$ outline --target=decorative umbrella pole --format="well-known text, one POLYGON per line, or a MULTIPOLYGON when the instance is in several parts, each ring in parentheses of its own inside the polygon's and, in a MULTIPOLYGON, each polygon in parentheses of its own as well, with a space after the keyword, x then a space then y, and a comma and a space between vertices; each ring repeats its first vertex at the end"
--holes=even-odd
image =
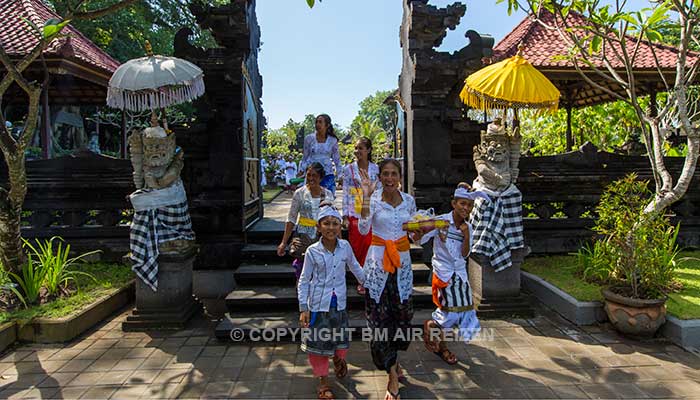
POLYGON ((182 328, 196 308, 192 295, 192 266, 196 254, 195 235, 192 229, 185 189, 180 177, 184 162, 184 152, 176 144, 175 135, 169 131, 164 109, 169 106, 190 101, 202 95, 205 91, 202 70, 190 62, 177 58, 154 55, 148 42, 146 46, 147 56, 126 62, 115 71, 109 83, 107 98, 107 105, 124 110, 135 111, 152 110, 151 126, 141 131, 134 131, 129 138, 129 152, 134 171, 133 175, 136 191, 129 196, 134 212, 130 233, 130 257, 133 269, 138 277, 136 292, 136 310, 123 324, 123 330, 141 330, 157 328, 182 328), (157 110, 162 112, 162 127, 158 125, 157 110))
POLYGON ((548 79, 523 58, 521 44, 517 55, 481 69, 468 77, 460 96, 466 105, 482 110, 514 110, 514 127, 512 135, 508 134, 500 118, 496 118, 481 134, 481 143, 473 148, 474 160, 478 176, 473 183, 473 187, 487 193, 490 199, 476 199, 470 219, 473 229, 472 259, 469 272, 477 304, 482 297, 490 298, 518 296, 520 289, 520 264, 529 251, 524 242, 522 220, 522 195, 516 185, 519 172, 520 144, 521 140, 517 120, 517 111, 522 108, 557 110, 560 93, 548 79))

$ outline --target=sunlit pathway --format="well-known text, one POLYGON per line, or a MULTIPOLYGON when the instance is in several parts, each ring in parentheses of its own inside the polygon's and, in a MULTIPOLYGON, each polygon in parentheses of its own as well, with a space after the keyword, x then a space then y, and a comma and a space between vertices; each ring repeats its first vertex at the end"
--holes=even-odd
MULTIPOLYGON (((0 398, 196 398, 228 397, 241 398, 315 398, 315 387, 305 353, 299 352, 297 344, 233 344, 220 342, 211 337, 212 329, 205 320, 192 321, 190 329, 171 333, 125 333, 120 327, 126 311, 77 340, 65 345, 27 345, 8 351, 0 361, 0 398)), ((538 310, 539 317, 526 320, 491 320, 482 322, 486 333, 483 340, 467 345, 452 345, 461 362, 455 366, 448 366, 415 342, 402 360, 409 380, 401 389, 402 398, 648 398, 700 398, 700 357, 663 341, 640 342, 628 341, 600 327, 579 330, 544 310, 538 310)), ((367 344, 354 341, 349 354, 350 373, 343 381, 336 381, 334 390, 338 398, 382 398, 386 378, 373 368, 367 344)))

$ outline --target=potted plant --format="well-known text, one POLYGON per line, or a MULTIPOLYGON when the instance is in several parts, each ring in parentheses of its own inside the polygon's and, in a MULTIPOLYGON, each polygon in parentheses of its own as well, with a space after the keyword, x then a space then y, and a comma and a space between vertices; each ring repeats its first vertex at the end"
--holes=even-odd
POLYGON ((604 284, 602 291, 605 301, 605 310, 612 324, 619 332, 636 337, 651 337, 665 321, 667 292, 680 285, 673 277, 678 260, 679 249, 676 243, 679 227, 671 225, 668 216, 662 212, 644 212, 652 196, 646 181, 639 181, 634 173, 623 178, 610 184, 602 196, 596 209, 598 216, 594 229, 599 236, 592 246, 586 247, 578 253, 584 279, 604 284))

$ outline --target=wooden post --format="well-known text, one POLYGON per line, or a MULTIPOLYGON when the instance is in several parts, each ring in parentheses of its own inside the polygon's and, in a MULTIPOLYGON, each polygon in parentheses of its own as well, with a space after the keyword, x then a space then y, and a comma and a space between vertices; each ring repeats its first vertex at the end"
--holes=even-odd
POLYGON ((127 158, 127 140, 126 117, 126 112, 124 109, 122 112, 121 135, 120 148, 120 152, 121 158, 127 158))
POLYGON ((41 95, 41 104, 42 116, 40 126, 40 142, 42 149, 42 158, 47 159, 51 158, 52 148, 52 135, 50 123, 50 112, 48 94, 50 83, 45 85, 45 87, 41 95))
POLYGON ((566 151, 569 152, 571 151, 573 146, 572 123, 572 106, 570 102, 567 102, 566 105, 567 116, 566 139, 566 151))

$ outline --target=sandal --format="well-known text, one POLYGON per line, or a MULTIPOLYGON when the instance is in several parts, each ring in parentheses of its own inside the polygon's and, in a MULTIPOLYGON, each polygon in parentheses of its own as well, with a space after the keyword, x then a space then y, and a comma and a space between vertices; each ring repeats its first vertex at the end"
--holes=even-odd
POLYGON ((433 320, 426 320, 423 325, 423 338, 424 344, 426 348, 429 352, 436 353, 439 351, 439 342, 432 341, 430 335, 430 330, 429 323, 433 320))
POLYGON ((392 393, 389 389, 388 385, 387 388, 386 393, 384 399, 385 400, 400 400, 400 395, 398 391, 396 393, 392 393))
POLYGON ((448 364, 451 365, 457 364, 458 360, 454 353, 452 353, 446 346, 438 351, 434 352, 437 355, 444 361, 448 364))
POLYGON ((342 379, 343 378, 347 375, 348 371, 347 363, 345 359, 339 359, 337 362, 335 357, 333 357, 333 362, 334 366, 335 374, 338 379, 342 379))
POLYGON ((402 368, 400 366, 397 361, 397 368, 396 366, 397 372, 397 379, 400 380, 398 381, 403 383, 403 382, 407 381, 407 379, 403 372, 402 368))
POLYGON ((331 400, 335 399, 335 398, 329 386, 325 385, 322 385, 318 387, 317 391, 318 399, 321 400, 331 400))

